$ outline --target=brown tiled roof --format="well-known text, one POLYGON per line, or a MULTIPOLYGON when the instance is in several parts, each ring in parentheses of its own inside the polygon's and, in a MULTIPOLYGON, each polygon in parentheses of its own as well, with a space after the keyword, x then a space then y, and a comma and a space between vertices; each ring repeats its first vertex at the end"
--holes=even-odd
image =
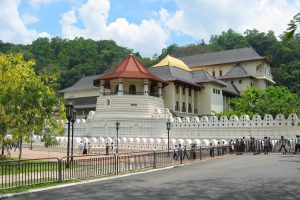
POLYGON ((156 80, 154 81, 165 82, 156 76, 148 72, 143 66, 133 55, 130 55, 122 61, 118 66, 116 69, 111 72, 102 75, 94 80, 94 85, 98 85, 101 79, 102 80, 108 80, 118 78, 130 78, 145 79, 156 80))

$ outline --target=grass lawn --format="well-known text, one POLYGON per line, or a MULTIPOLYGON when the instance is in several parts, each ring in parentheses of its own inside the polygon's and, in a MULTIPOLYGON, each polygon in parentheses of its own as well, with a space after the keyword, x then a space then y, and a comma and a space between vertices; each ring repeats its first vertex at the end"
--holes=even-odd
POLYGON ((70 181, 57 182, 45 183, 39 184, 28 186, 22 186, 13 188, 5 189, 0 189, 0 195, 13 193, 17 193, 24 192, 29 190, 41 188, 45 188, 53 186, 62 185, 62 184, 75 183, 80 181, 78 180, 68 180, 70 181))

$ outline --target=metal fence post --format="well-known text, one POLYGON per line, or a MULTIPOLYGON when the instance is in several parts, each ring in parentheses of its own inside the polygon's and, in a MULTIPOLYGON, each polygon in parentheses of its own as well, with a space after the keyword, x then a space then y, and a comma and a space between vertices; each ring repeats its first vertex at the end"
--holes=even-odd
POLYGON ((118 167, 119 165, 118 161, 119 162, 118 156, 119 155, 115 154, 115 172, 117 175, 119 171, 118 167))
POLYGON ((156 151, 154 151, 153 154, 153 168, 156 168, 156 151))
POLYGON ((60 160, 58 157, 58 181, 61 182, 62 180, 62 157, 60 160))

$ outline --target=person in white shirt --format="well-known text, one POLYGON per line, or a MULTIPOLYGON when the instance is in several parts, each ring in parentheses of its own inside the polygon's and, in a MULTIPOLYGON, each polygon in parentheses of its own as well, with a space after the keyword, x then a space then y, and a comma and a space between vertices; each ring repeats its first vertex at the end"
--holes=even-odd
POLYGON ((78 146, 79 150, 79 155, 83 155, 83 148, 84 146, 81 140, 78 146))

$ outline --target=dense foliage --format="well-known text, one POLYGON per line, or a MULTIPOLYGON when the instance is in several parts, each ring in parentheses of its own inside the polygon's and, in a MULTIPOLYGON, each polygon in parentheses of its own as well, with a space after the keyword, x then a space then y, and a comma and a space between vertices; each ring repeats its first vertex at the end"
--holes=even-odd
MULTIPOLYGON (((14 141, 22 144, 22 141, 29 141, 32 134, 55 134, 62 133, 62 122, 57 122, 57 118, 64 119, 64 106, 61 100, 56 95, 55 90, 51 87, 52 83, 56 81, 56 77, 52 75, 41 74, 40 76, 34 72, 34 61, 24 61, 21 55, 5 54, 0 54, 0 116, 0 138, 3 143, 6 134, 10 133, 12 136, 14 141)), ((21 155, 21 147, 20 149, 20 157, 21 155)))
POLYGON ((263 116, 267 113, 275 116, 279 113, 283 114, 287 116, 291 113, 296 113, 299 117, 300 113, 300 97, 295 94, 290 92, 286 87, 282 86, 273 86, 268 88, 265 90, 256 90, 250 87, 238 98, 233 99, 230 104, 232 111, 222 114, 229 115, 234 114, 239 115, 246 114, 252 117, 253 115, 257 114, 263 116))
POLYGON ((24 60, 36 59, 35 71, 39 73, 46 71, 54 72, 60 74, 59 84, 60 82, 60 88, 64 88, 71 85, 84 75, 90 75, 99 74, 110 69, 111 67, 116 65, 122 59, 132 52, 132 50, 120 47, 113 41, 94 41, 90 39, 77 38, 73 40, 69 40, 56 37, 51 39, 45 38, 38 38, 37 40, 33 41, 31 45, 17 45, 0 42, 0 52, 7 53, 24 53, 24 60))
MULTIPOLYGON (((102 73, 113 68, 125 57, 134 51, 127 48, 118 46, 114 41, 109 40, 95 41, 90 39, 76 38, 73 40, 63 39, 56 37, 51 39, 45 38, 39 38, 29 45, 17 45, 0 42, 0 52, 23 53, 25 60, 36 59, 35 71, 39 73, 56 73, 60 75, 59 80, 60 85, 57 85, 57 90, 71 85, 84 75, 92 75, 102 73)), ((162 50, 161 55, 156 55, 152 58, 143 58, 137 53, 134 54, 140 58, 144 65, 148 67, 156 63, 168 54, 178 57, 182 56, 243 47, 252 47, 260 55, 269 58, 274 64, 272 71, 276 83, 287 87, 293 92, 300 94, 300 36, 296 34, 293 38, 288 41, 282 41, 276 37, 273 31, 266 33, 255 30, 246 30, 243 34, 230 30, 223 32, 219 35, 212 35, 210 41, 207 45, 202 41, 196 44, 191 44, 184 46, 180 46, 173 44, 162 50)))

